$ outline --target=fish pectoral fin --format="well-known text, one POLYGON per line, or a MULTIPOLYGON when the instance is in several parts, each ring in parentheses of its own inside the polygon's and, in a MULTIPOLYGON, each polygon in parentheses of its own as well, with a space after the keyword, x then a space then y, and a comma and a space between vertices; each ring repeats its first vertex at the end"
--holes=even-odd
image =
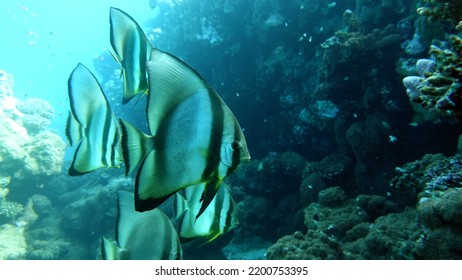
POLYGON ((215 179, 210 181, 205 184, 205 187, 200 200, 202 202, 201 207, 197 215, 196 216, 196 221, 199 217, 203 213, 214 198, 219 189, 220 185, 221 185, 222 181, 221 179, 215 179))
MULTIPOLYGON (((113 57, 115 61, 121 65, 122 65, 122 61, 120 57, 112 50, 111 49, 110 53, 112 57, 113 57)), ((122 76, 121 74, 120 79, 122 76)), ((123 71, 123 68, 122 69, 123 71)))

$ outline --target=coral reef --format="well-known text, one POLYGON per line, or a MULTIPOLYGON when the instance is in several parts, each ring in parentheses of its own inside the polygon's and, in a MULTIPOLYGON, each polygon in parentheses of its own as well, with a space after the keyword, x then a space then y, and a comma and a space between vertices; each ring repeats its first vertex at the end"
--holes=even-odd
POLYGON ((456 155, 448 158, 441 154, 427 154, 420 160, 408 163, 400 167, 395 167, 396 176, 390 180, 390 199, 397 202, 401 205, 411 206, 415 206, 418 200, 426 197, 430 197, 436 192, 446 191, 449 188, 458 188, 462 187, 462 155, 456 155))
POLYGON ((25 229, 24 227, 19 227, 9 224, 0 225, 0 260, 13 259, 18 260, 16 259, 21 259, 25 258, 27 246, 25 237, 24 233, 25 229))
POLYGON ((382 30, 376 30, 372 33, 365 35, 359 32, 354 32, 338 31, 331 37, 321 44, 322 52, 322 58, 327 66, 332 67, 327 70, 326 76, 333 72, 337 64, 341 64, 352 61, 359 62, 362 58, 366 58, 368 52, 373 52, 379 49, 389 47, 402 41, 403 37, 399 33, 394 26, 389 25, 382 30))
POLYGON ((305 215, 306 234, 299 232, 283 237, 267 250, 267 259, 415 259, 422 231, 416 222, 417 216, 417 211, 409 208, 399 213, 397 205, 383 197, 375 195, 361 195, 354 199, 347 199, 342 189, 338 187, 333 187, 320 192, 318 202, 310 204, 304 211, 305 215))
POLYGON ((0 259, 18 259, 35 257, 30 253, 34 246, 28 247, 31 243, 26 238, 40 217, 35 211, 34 206, 35 201, 40 214, 45 214, 48 210, 44 210, 44 203, 40 203, 40 199, 32 199, 35 193, 40 191, 47 184, 50 177, 61 173, 64 159, 65 144, 61 137, 47 129, 54 115, 54 110, 47 101, 41 99, 33 98, 23 101, 14 97, 13 90, 14 83, 12 76, 4 71, 0 71, 0 241, 0 259))
POLYGON ((448 22, 455 26, 456 30, 462 30, 462 16, 460 12, 462 9, 462 3, 458 0, 423 0, 429 7, 420 7, 416 10, 419 15, 428 17, 428 21, 437 21, 448 22))
MULTIPOLYGON (((24 101, 14 98, 12 90, 12 82, 8 82, 8 86, 1 86, 10 90, 6 94, 4 89, 2 89, 4 93, 0 97, 0 144, 0 178, 7 178, 9 182, 10 195, 14 196, 23 191, 25 186, 35 185, 39 186, 43 185, 49 176, 61 173, 64 158, 65 142, 56 134, 46 129, 53 115, 53 109, 48 102, 36 98, 24 101)), ((2 84, 7 82, 10 78, 2 78, 2 84)), ((10 77, 9 74, 3 73, 3 77, 10 77)))
POLYGON ((429 52, 433 59, 421 59, 416 62, 416 70, 420 76, 408 76, 403 79, 403 83, 407 89, 407 93, 411 101, 420 105, 427 110, 436 111, 442 115, 451 116, 462 117, 462 39, 454 34, 449 37, 449 43, 442 42, 432 45, 429 52))
POLYGON ((417 203, 417 214, 422 227, 422 233, 419 239, 418 245, 416 253, 420 258, 429 259, 460 259, 462 256, 462 233, 461 229, 462 225, 462 193, 461 189, 462 185, 462 155, 456 155, 448 158, 441 154, 425 155, 421 160, 405 164, 404 166, 396 168, 397 176, 390 181, 391 191, 391 199, 410 206, 415 206, 417 203))
POLYGON ((428 198, 427 196, 420 199, 418 207, 419 216, 420 220, 425 227, 424 232, 421 238, 421 245, 418 252, 421 257, 428 259, 462 259, 462 188, 450 188, 444 191, 432 191, 428 198))
POLYGON ((54 116, 54 108, 46 101, 42 99, 36 98, 29 98, 28 100, 22 101, 17 102, 17 109, 23 114, 20 119, 22 126, 25 127, 29 134, 34 135, 45 130, 50 124, 54 116))
POLYGON ((0 224, 6 224, 4 223, 14 222, 16 218, 17 217, 23 213, 24 209, 23 205, 17 202, 11 201, 7 201, 4 197, 0 202, 0 224))

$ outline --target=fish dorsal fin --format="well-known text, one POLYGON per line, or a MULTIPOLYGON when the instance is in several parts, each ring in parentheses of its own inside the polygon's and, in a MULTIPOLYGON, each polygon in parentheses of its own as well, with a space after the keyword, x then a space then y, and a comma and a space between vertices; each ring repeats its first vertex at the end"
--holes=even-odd
POLYGON ((70 75, 68 82, 70 104, 72 112, 72 115, 75 119, 83 127, 84 131, 89 124, 94 112, 107 108, 109 104, 95 76, 83 65, 79 63, 70 75))
POLYGON ((147 110, 148 122, 151 133, 155 135, 164 118, 172 112, 178 104, 195 94, 206 92, 212 93, 204 79, 193 69, 178 58, 170 54, 154 48, 151 53, 150 61, 147 64, 148 74, 150 87, 149 92, 147 110))
POLYGON ((152 45, 141 28, 133 18, 121 10, 113 7, 110 10, 110 39, 113 50, 113 57, 122 65, 122 73, 124 77, 124 91, 123 104, 127 103, 132 97, 139 93, 146 94, 148 86, 147 82, 146 63, 152 49, 152 45))
POLYGON ((73 145, 78 143, 69 172, 72 176, 79 175, 90 172, 101 167, 117 167, 121 164, 120 147, 120 132, 117 122, 108 102, 95 76, 82 64, 78 64, 71 74, 68 81, 68 89, 71 111, 71 115, 68 120, 68 135, 73 145))

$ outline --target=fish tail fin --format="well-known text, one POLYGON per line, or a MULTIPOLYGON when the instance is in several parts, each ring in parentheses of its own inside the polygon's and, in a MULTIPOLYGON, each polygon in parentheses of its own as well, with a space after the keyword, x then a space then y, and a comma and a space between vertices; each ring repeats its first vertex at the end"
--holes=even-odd
POLYGON ((115 243, 115 242, 109 240, 103 237, 102 239, 101 237, 101 259, 104 260, 115 260, 119 259, 119 257, 121 249, 115 243))
POLYGON ((89 69, 79 63, 70 76, 68 82, 68 91, 71 110, 68 120, 66 131, 69 141, 74 145, 78 143, 78 147, 75 151, 73 161, 68 173, 72 176, 84 174, 95 170, 102 167, 117 167, 121 164, 120 149, 120 131, 116 120, 108 102, 96 78, 89 69))
POLYGON ((153 137, 145 134, 135 127, 129 123, 125 121, 120 119, 120 125, 122 133, 122 148, 123 156, 125 164, 126 171, 126 175, 131 174, 153 148, 153 137))

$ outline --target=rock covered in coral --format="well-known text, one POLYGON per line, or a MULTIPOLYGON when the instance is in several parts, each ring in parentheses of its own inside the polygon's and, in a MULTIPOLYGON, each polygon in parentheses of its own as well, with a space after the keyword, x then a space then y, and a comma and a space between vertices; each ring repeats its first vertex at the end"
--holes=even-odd
POLYGON ((8 177, 11 193, 25 192, 23 188, 26 185, 42 185, 47 177, 52 175, 59 174, 62 170, 65 148, 65 143, 58 135, 47 130, 48 125, 53 117, 54 110, 47 101, 35 98, 24 101, 14 98, 12 88, 11 75, 0 71, 0 88, 2 92, 0 98, 0 178, 8 177))
POLYGON ((420 199, 418 207, 419 216, 421 221, 426 227, 423 235, 421 239, 421 245, 419 253, 423 258, 442 259, 458 259, 462 258, 462 188, 450 188, 444 191, 434 191, 430 197, 424 197, 420 199))
POLYGON ((365 121, 355 121, 345 132, 345 138, 356 159, 356 163, 354 167, 355 187, 358 193, 367 193, 374 191, 383 194, 387 187, 388 178, 392 177, 393 171, 392 164, 397 161, 397 157, 393 150, 393 146, 397 139, 393 133, 389 118, 381 112, 369 114, 365 121))
POLYGON ((445 226, 450 226, 458 229, 462 229, 462 188, 451 188, 441 193, 435 193, 430 197, 423 197, 419 202, 418 208, 421 221, 427 226, 434 229, 445 226))
POLYGON ((60 215, 61 213, 57 208, 51 207, 49 210, 51 211, 51 215, 41 217, 35 224, 26 231, 27 249, 26 258, 32 260, 49 260, 72 259, 84 259, 93 258, 93 253, 89 252, 90 248, 78 239, 74 239, 66 235, 60 225, 61 220, 65 218, 66 215, 60 215))
POLYGON ((354 199, 347 199, 342 189, 338 187, 323 190, 319 196, 318 203, 313 203, 305 208, 305 222, 307 229, 307 233, 298 232, 284 237, 268 249, 267 259, 415 259, 418 244, 422 231, 417 222, 417 212, 411 208, 399 213, 397 205, 383 197, 375 195, 361 195, 354 199))
POLYGON ((418 15, 427 16, 429 21, 436 21, 449 22, 454 25, 456 30, 462 30, 462 16, 460 12, 462 9, 462 2, 458 0, 424 0, 427 6, 418 8, 417 11, 418 15))
POLYGON ((346 242, 343 246, 343 255, 345 259, 415 259, 417 254, 418 243, 422 234, 422 230, 420 226, 416 221, 416 210, 409 208, 402 212, 398 213, 392 213, 378 218, 372 223, 362 223, 353 228, 347 233, 347 237, 352 242, 346 242))
POLYGON ((286 259, 287 260, 303 260, 314 259, 333 260, 341 258, 338 250, 339 246, 338 241, 322 231, 310 231, 305 235, 300 232, 295 232, 293 235, 285 236, 278 240, 276 244, 272 245, 268 250, 266 254, 267 259, 274 260, 286 259))
POLYGON ((17 260, 18 259, 22 259, 25 257, 27 248, 26 239, 24 233, 25 227, 19 227, 9 224, 4 224, 0 226, 0 260, 13 259, 17 260))
POLYGON ((42 99, 36 98, 30 98, 23 101, 18 101, 17 106, 18 110, 23 114, 20 119, 22 125, 27 129, 28 133, 33 135, 45 130, 46 130, 54 116, 54 108, 46 101, 42 99))
POLYGON ((446 116, 451 116, 462 117, 462 39, 455 35, 451 35, 448 42, 442 42, 438 45, 432 45, 429 52, 433 59, 422 59, 417 61, 416 68, 419 76, 408 76, 403 79, 403 83, 407 89, 406 91, 411 101, 420 105, 424 108, 430 111, 435 111, 446 116))
POLYGON ((340 239, 344 237, 347 231, 354 227, 355 225, 369 220, 366 212, 359 208, 355 201, 351 200, 346 200, 345 192, 340 187, 334 187, 321 191, 318 199, 318 203, 313 203, 304 209, 305 219, 305 225, 308 230, 322 231, 338 239, 340 239))
POLYGON ((427 154, 420 160, 408 163, 395 169, 396 175, 390 182, 390 191, 391 199, 402 205, 415 206, 419 198, 427 197, 428 198, 433 196, 435 192, 445 191, 449 188, 456 188, 462 186, 462 155, 456 155, 448 158, 441 154, 427 154))
POLYGON ((30 156, 27 162, 27 166, 32 175, 42 175, 49 176, 60 173, 62 169, 62 165, 64 158, 64 151, 66 146, 62 139, 56 134, 49 131, 44 131, 34 136, 33 140, 27 148, 30 156))
POLYGON ((9 223, 14 223, 17 217, 18 217, 23 213, 24 209, 23 205, 17 202, 11 201, 7 201, 6 199, 2 199, 1 201, 0 199, 0 224, 9 223))
POLYGON ((395 46, 399 44, 404 38, 393 25, 388 25, 382 30, 377 29, 367 35, 360 32, 350 32, 343 30, 338 31, 331 37, 321 44, 321 48, 318 54, 328 67, 323 74, 326 76, 338 71, 337 67, 347 68, 352 67, 351 62, 356 64, 365 59, 369 59, 368 57, 370 54, 378 49, 395 46))
POLYGON ((338 153, 334 153, 324 157, 321 161, 315 162, 309 162, 306 166, 303 175, 303 180, 300 187, 300 193, 302 204, 306 206, 316 201, 321 190, 325 189, 326 187, 341 183, 346 184, 347 179, 345 176, 348 171, 352 169, 352 159, 344 154, 338 153))
POLYGON ((407 197, 407 205, 415 206, 418 199, 417 214, 423 226, 423 231, 418 243, 416 253, 420 258, 431 259, 460 259, 462 255, 462 193, 461 189, 462 183, 462 159, 461 155, 457 155, 450 157, 446 157, 440 153, 435 155, 426 155, 419 161, 412 162, 397 168, 398 175, 391 181, 392 191, 392 199, 397 200, 407 197))

